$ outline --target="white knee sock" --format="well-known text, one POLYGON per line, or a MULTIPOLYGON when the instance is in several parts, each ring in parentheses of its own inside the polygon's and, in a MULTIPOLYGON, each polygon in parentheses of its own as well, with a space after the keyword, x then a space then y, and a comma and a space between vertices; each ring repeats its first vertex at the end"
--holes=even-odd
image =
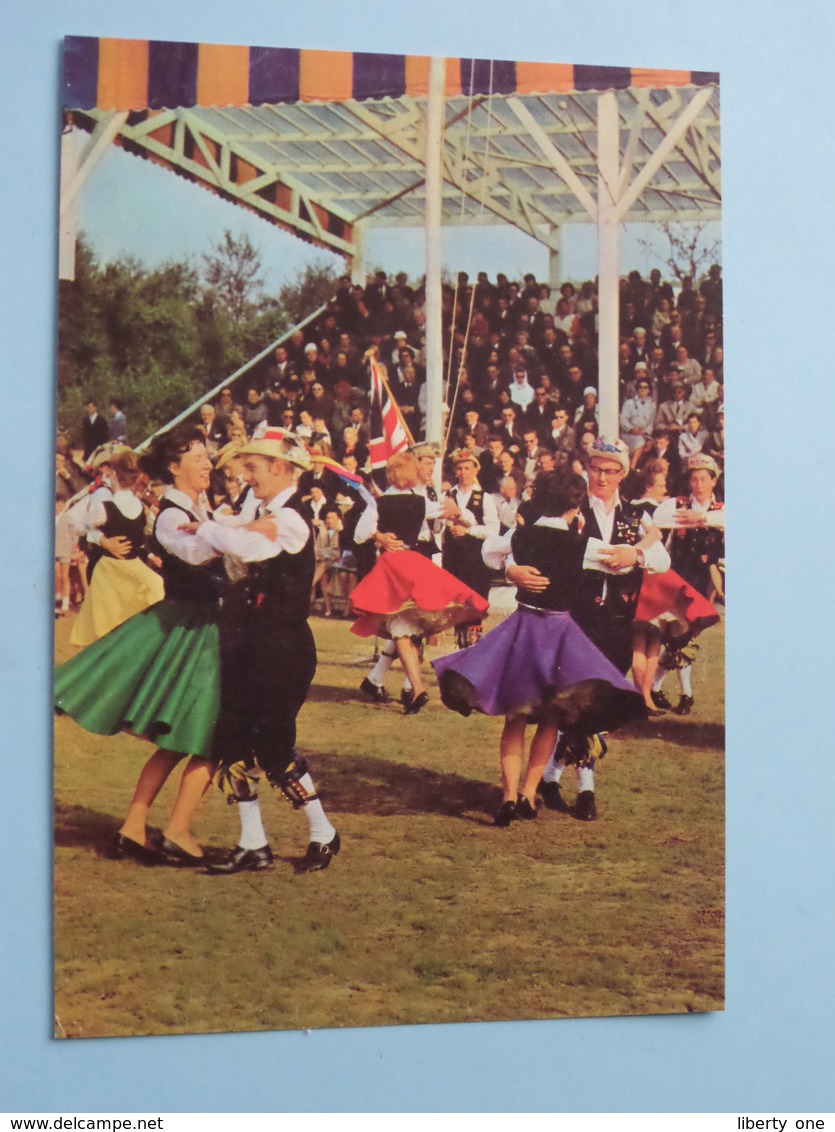
MULTIPOLYGON (((315 799, 306 803, 303 808, 309 827, 310 840, 324 844, 329 843, 334 837, 336 830, 329 821, 319 800, 315 799)), ((299 783, 309 795, 315 792, 314 782, 308 772, 300 778, 299 783)))
POLYGON ((667 674, 667 670, 659 667, 658 669, 652 685, 652 691, 656 693, 660 691, 664 680, 667 674))
POLYGON ((556 751, 560 736, 558 733, 554 748, 544 769, 542 779, 544 782, 555 783, 559 783, 563 772, 565 768, 565 763, 556 759, 556 751))
POLYGON ((262 822, 259 802, 257 798, 237 803, 241 826, 238 844, 242 849, 253 850, 267 845, 267 839, 262 822))
POLYGON ((577 788, 578 792, 587 791, 594 791, 594 775, 593 768, 589 767, 578 767, 576 772, 577 778, 577 788))
POLYGON ((390 670, 394 662, 396 655, 396 647, 393 641, 387 641, 383 646, 379 657, 374 667, 368 675, 368 680, 377 687, 382 687, 386 676, 390 670))
POLYGON ((679 682, 681 690, 681 694, 692 698, 692 681, 691 676, 693 667, 689 665, 677 670, 679 682))

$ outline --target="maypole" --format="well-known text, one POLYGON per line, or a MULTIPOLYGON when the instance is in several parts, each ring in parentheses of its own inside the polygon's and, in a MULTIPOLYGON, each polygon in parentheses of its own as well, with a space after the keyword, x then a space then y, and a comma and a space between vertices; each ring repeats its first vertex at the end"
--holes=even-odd
POLYGON ((427 414, 425 430, 427 441, 442 444, 443 368, 441 267, 442 164, 444 109, 445 59, 432 57, 430 64, 429 92, 426 120, 425 190, 426 206, 426 281, 425 285, 427 414))

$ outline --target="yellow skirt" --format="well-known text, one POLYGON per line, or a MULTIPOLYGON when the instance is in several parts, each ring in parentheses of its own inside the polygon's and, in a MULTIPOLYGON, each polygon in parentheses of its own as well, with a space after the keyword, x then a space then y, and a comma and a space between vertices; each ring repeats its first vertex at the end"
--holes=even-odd
POLYGON ((70 644, 83 648, 105 635, 131 617, 164 598, 163 580, 140 559, 119 559, 104 557, 95 567, 90 585, 70 635, 70 644))

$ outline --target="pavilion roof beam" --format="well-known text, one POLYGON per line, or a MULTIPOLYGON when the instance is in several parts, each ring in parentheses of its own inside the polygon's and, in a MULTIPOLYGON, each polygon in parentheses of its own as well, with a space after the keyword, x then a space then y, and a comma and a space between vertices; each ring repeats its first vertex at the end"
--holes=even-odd
MULTIPOLYGON (((181 128, 175 129, 173 143, 170 147, 145 130, 141 136, 136 135, 134 128, 123 123, 119 131, 125 138, 174 166, 182 169, 199 182, 203 182, 269 218, 288 225, 341 255, 350 255, 353 251, 353 243, 326 230, 317 216, 314 205, 318 204, 350 224, 353 220, 340 209, 318 198, 293 178, 267 171, 248 182, 239 185, 228 176, 229 160, 222 156, 219 162, 213 158, 205 143, 200 144, 201 130, 192 136, 207 166, 186 156, 184 146, 186 129, 192 133, 190 122, 183 115, 181 128), (291 208, 284 209, 258 195, 258 190, 279 179, 291 191, 291 208), (307 214, 308 220, 302 213, 302 205, 307 214)), ((225 147, 257 168, 261 163, 252 155, 238 152, 239 147, 225 147)), ((225 142, 221 139, 218 143, 222 155, 225 142)))
POLYGON ((110 147, 120 129, 127 119, 127 112, 110 112, 100 117, 82 154, 74 175, 67 186, 61 192, 59 216, 64 216, 70 208, 90 173, 106 150, 110 147))
MULTIPOLYGON (((521 214, 513 212, 495 200, 491 201, 485 194, 484 209, 493 213, 504 221, 513 225, 540 242, 550 246, 542 233, 531 229, 521 214)), ((443 157, 444 178, 462 193, 481 204, 481 197, 478 192, 479 182, 468 182, 459 176, 449 162, 446 152, 443 157)), ((415 161, 422 159, 416 142, 410 142, 404 136, 395 141, 392 136, 386 136, 389 143, 395 145, 415 161)), ((376 115, 363 104, 355 104, 351 111, 373 129, 377 128, 376 115)))
POLYGON ((699 90, 690 101, 654 152, 620 197, 617 207, 619 219, 624 216, 663 165, 667 158, 679 144, 687 129, 703 110, 712 96, 712 89, 708 87, 699 90))
POLYGON ((635 111, 629 135, 622 159, 618 190, 621 195, 628 184, 638 151, 650 101, 650 89, 643 89, 636 101, 635 111))
POLYGON ((506 100, 508 105, 538 143, 543 152, 552 162, 554 168, 563 180, 568 185, 585 208, 592 220, 597 219, 597 205, 591 194, 567 161, 547 136, 526 106, 517 98, 511 97, 506 100))

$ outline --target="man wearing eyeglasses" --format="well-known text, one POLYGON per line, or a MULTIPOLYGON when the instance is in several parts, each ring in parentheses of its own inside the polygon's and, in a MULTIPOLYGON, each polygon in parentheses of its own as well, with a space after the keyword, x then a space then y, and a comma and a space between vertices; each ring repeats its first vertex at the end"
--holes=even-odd
MULTIPOLYGON (((633 506, 620 498, 619 487, 629 469, 629 452, 622 440, 600 437, 591 446, 588 470, 589 496, 581 511, 584 538, 601 542, 592 544, 587 553, 579 602, 571 614, 590 639, 621 672, 627 674, 632 662, 632 624, 640 592, 643 572, 662 573, 670 568, 670 557, 661 540, 661 533, 641 508, 633 506)), ((578 768, 578 791, 573 812, 578 820, 591 821, 597 818, 593 773, 596 751, 590 749, 583 757, 572 756, 578 768)), ((548 808, 567 811, 559 790, 559 780, 565 765, 559 747, 546 768, 540 792, 548 808)))

